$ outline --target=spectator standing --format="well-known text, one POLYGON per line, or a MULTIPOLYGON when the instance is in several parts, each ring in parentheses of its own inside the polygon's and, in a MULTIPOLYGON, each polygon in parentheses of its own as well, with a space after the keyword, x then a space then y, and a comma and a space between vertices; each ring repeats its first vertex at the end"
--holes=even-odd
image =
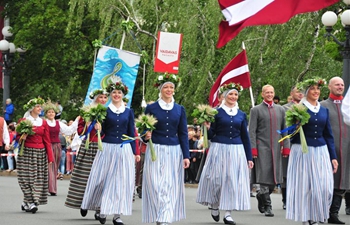
MULTIPOLYGON (((12 172, 15 168, 15 157, 11 154, 15 154, 14 153, 13 149, 10 149, 6 152, 8 153, 7 160, 8 168, 7 172, 12 172)), ((10 123, 8 126, 8 130, 11 144, 15 142, 16 134, 15 127, 14 123, 10 123)))
POLYGON ((302 126, 306 141, 307 147, 307 152, 303 151, 301 143, 300 132, 292 137, 292 146, 291 153, 289 157, 289 161, 287 175, 288 179, 287 188, 287 195, 286 218, 292 220, 302 222, 303 225, 316 224, 325 222, 329 216, 329 206, 331 205, 334 185, 333 173, 337 171, 338 166, 331 126, 330 123, 329 110, 322 106, 318 101, 321 92, 320 88, 327 82, 322 79, 315 78, 306 80, 296 86, 305 91, 305 98, 300 102, 307 108, 310 118, 306 124, 302 126))
POLYGON ((249 129, 249 133, 253 157, 255 166, 252 171, 252 184, 260 184, 260 189, 256 196, 260 213, 265 213, 265 216, 269 217, 273 217, 272 207, 270 195, 273 191, 276 185, 283 182, 282 163, 282 156, 288 156, 290 149, 290 145, 289 138, 281 143, 277 142, 283 137, 275 131, 285 129, 285 111, 283 107, 273 102, 274 94, 274 88, 270 85, 265 85, 262 89, 263 102, 260 104, 252 108, 250 112, 249 129))
POLYGON ((346 192, 350 190, 350 139, 349 137, 350 127, 344 123, 343 118, 341 111, 341 107, 343 98, 344 86, 344 82, 342 78, 338 77, 334 77, 330 79, 328 87, 330 91, 329 98, 326 100, 321 102, 321 105, 328 109, 329 113, 329 121, 331 126, 334 139, 336 153, 339 163, 337 172, 334 175, 334 183, 333 198, 332 203, 330 209, 328 223, 333 224, 346 224, 339 219, 339 211, 341 206, 342 200, 346 192))
POLYGON ((15 108, 13 104, 11 99, 9 98, 7 99, 6 100, 6 106, 4 112, 4 118, 7 124, 10 124, 12 122, 15 108))
MULTIPOLYGON (((1 153, 7 153, 8 150, 10 150, 10 137, 6 122, 3 117, 0 117, 0 145, 1 153)), ((7 170, 9 169, 7 161, 7 156, 1 156, 1 169, 3 170, 7 170)))

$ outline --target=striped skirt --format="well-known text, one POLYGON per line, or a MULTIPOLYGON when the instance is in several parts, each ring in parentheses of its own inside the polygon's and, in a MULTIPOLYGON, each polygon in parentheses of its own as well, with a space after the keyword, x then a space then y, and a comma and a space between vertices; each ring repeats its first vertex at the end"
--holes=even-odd
POLYGON ((289 158, 289 162, 287 176, 288 177, 287 188, 286 217, 288 219, 298 221, 308 221, 308 220, 324 222, 329 216, 329 209, 332 201, 333 189, 333 178, 332 167, 327 146, 315 147, 308 147, 308 153, 302 153, 301 144, 293 144, 289 158))
POLYGON ((90 142, 88 150, 85 147, 85 141, 83 141, 80 149, 76 159, 74 169, 70 181, 67 198, 66 197, 65 206, 76 209, 80 209, 81 205, 84 195, 86 187, 87 182, 89 177, 92 165, 96 154, 98 150, 97 142, 90 142))
POLYGON ((98 151, 92 166, 90 175, 87 184, 81 208, 84 209, 95 210, 100 209, 100 214, 109 215, 117 214, 128 215, 132 214, 133 193, 135 184, 135 159, 130 144, 124 144, 122 148, 120 144, 103 143, 103 151, 98 151))
POLYGON ((143 175, 142 200, 142 222, 144 223, 165 222, 170 223, 186 218, 185 209, 184 173, 183 164, 183 156, 180 145, 173 146, 154 144, 154 146, 157 157, 156 161, 152 162, 150 151, 148 145, 145 156, 143 175))
POLYGON ((29 204, 34 203, 38 205, 42 205, 47 204, 48 186, 48 167, 46 151, 45 149, 24 148, 23 154, 22 156, 18 155, 17 162, 17 176, 19 185, 23 193, 24 197, 24 202, 29 204))
POLYGON ((60 164, 62 152, 62 148, 60 143, 52 143, 52 148, 54 157, 54 161, 53 163, 48 165, 49 190, 49 193, 57 193, 57 181, 58 169, 60 164))
POLYGON ((246 155, 242 144, 224 144, 213 142, 211 144, 209 152, 202 172, 198 189, 196 202, 205 205, 219 203, 219 210, 250 210, 250 187, 249 170, 246 155))

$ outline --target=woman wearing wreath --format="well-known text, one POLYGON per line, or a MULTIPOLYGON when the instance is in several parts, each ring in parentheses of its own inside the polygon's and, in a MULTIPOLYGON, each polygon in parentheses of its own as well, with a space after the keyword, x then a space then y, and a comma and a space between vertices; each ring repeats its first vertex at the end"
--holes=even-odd
MULTIPOLYGON (((80 141, 79 135, 85 135, 89 126, 91 122, 87 122, 81 117, 78 124, 77 134, 73 140, 71 145, 81 145, 79 152, 76 159, 69 186, 68 193, 65 203, 65 206, 75 209, 80 209, 81 216, 85 217, 87 214, 87 210, 81 209, 81 205, 86 187, 87 182, 95 156, 98 150, 98 143, 97 132, 94 128, 90 131, 88 147, 86 149, 86 139, 79 143, 80 141)), ((90 104, 91 107, 97 106, 99 104, 104 105, 107 103, 109 94, 106 90, 102 89, 98 89, 90 93, 89 97, 92 101, 90 104)), ((96 210, 95 219, 99 219, 99 212, 100 211, 96 210)))
POLYGON ((314 78, 316 79, 309 79, 297 85, 298 89, 305 90, 305 96, 301 102, 306 108, 307 112, 310 116, 308 122, 303 125, 299 133, 295 134, 291 139, 292 145, 287 173, 288 180, 287 185, 287 193, 286 218, 297 221, 301 221, 303 225, 316 224, 326 221, 329 216, 329 208, 332 202, 333 190, 333 175, 337 170, 338 165, 332 132, 329 120, 329 116, 328 109, 320 105, 318 101, 321 87, 327 83, 324 79, 314 78))
POLYGON ((225 214, 223 220, 225 224, 236 224, 231 216, 231 210, 250 210, 250 192, 249 171, 254 165, 251 151, 246 114, 238 109, 238 102, 239 94, 243 89, 241 85, 233 83, 229 83, 220 87, 220 91, 223 95, 224 99, 212 124, 206 123, 206 129, 208 129, 208 137, 211 141, 210 148, 200 180, 197 195, 197 202, 204 205, 210 204, 212 208, 211 213, 213 219, 217 222, 220 220, 219 210, 225 210, 225 214))
POLYGON ((153 162, 149 143, 147 147, 144 162, 142 198, 142 223, 155 223, 161 225, 168 224, 185 218, 184 172, 184 168, 188 168, 190 164, 186 115, 184 107, 175 103, 173 96, 175 89, 178 85, 180 80, 178 76, 170 74, 167 74, 158 76, 155 86, 159 88, 160 92, 158 101, 149 105, 146 107, 145 114, 153 115, 158 121, 155 126, 155 130, 146 133, 144 141, 152 140, 156 158, 153 162))
POLYGON ((105 224, 107 215, 114 215, 113 220, 113 225, 124 225, 120 215, 132 215, 132 207, 133 193, 135 185, 135 162, 140 160, 139 152, 136 153, 135 142, 127 143, 123 143, 122 135, 134 136, 135 132, 134 117, 133 110, 126 108, 122 99, 128 92, 127 86, 121 82, 109 84, 106 89, 111 98, 111 103, 108 105, 106 117, 102 123, 102 129, 98 122, 96 129, 100 130, 104 136, 102 143, 102 150, 97 152, 91 170, 88 180, 81 208, 84 210, 100 210, 99 220, 101 224, 105 224))
POLYGON ((48 163, 51 164, 54 160, 53 152, 52 150, 48 125, 46 121, 39 117, 44 103, 43 99, 39 97, 30 100, 24 107, 26 111, 24 117, 18 125, 16 129, 17 133, 16 138, 24 147, 19 154, 17 160, 17 172, 18 182, 24 196, 21 207, 23 211, 35 213, 38 209, 39 205, 47 204, 48 186, 48 163), (18 128, 27 123, 27 131, 21 130, 18 128), (31 132, 27 132, 29 127, 31 132))
POLYGON ((62 153, 62 149, 59 137, 60 132, 65 135, 70 135, 74 133, 77 129, 80 116, 77 117, 71 126, 68 126, 58 120, 55 120, 55 117, 59 110, 56 105, 54 105, 51 101, 47 101, 44 105, 44 112, 46 119, 46 121, 49 127, 50 139, 51 140, 54 157, 54 163, 49 165, 48 171, 49 171, 48 177, 49 179, 49 192, 51 196, 57 196, 57 189, 58 167, 59 167, 62 153))

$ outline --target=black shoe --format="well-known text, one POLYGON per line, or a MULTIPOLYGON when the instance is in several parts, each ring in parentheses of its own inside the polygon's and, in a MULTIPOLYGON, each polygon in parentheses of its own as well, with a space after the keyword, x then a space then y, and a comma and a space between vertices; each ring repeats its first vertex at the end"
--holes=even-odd
POLYGON ((258 209, 260 213, 264 213, 265 211, 264 202, 262 196, 258 193, 256 196, 258 203, 258 209))
POLYGON ((250 193, 250 197, 257 197, 252 193, 250 193))
POLYGON ((99 217, 99 220, 100 224, 105 224, 106 222, 106 217, 102 218, 103 217, 99 217))
POLYGON ((219 209, 211 209, 217 211, 218 211, 218 215, 216 216, 215 217, 212 213, 211 215, 214 220, 214 221, 219 222, 220 218, 220 213, 219 209))
POLYGON ((268 217, 274 217, 274 212, 273 214, 271 206, 266 206, 265 209, 265 216, 268 217))
POLYGON ((32 212, 30 213, 35 214, 36 213, 38 209, 36 205, 33 203, 29 206, 28 210, 25 211, 28 212, 32 212))
POLYGON ((333 214, 332 213, 328 219, 328 223, 331 224, 345 224, 345 222, 339 220, 339 218, 338 214, 334 214, 336 213, 333 214))
POLYGON ((55 193, 51 193, 50 191, 50 196, 57 196, 57 194, 55 193))
POLYGON ((284 202, 283 205, 283 210, 286 210, 286 206, 284 202))
POLYGON ((29 209, 29 207, 27 203, 23 202, 22 202, 21 206, 21 210, 24 211, 30 210, 29 209))
MULTIPOLYGON (((223 219, 225 225, 226 224, 231 224, 235 225, 237 224, 233 221, 230 221, 226 219, 226 217, 223 219)), ((230 217, 230 216, 229 215, 229 217, 230 217)))
POLYGON ((119 222, 116 220, 120 219, 120 217, 116 217, 118 218, 113 219, 113 224, 116 225, 124 225, 123 222, 119 222))
POLYGON ((87 215, 88 211, 89 210, 84 209, 80 209, 80 213, 82 217, 85 217, 87 215))
POLYGON ((100 216, 100 211, 98 210, 96 210, 94 216, 95 220, 99 220, 100 216))

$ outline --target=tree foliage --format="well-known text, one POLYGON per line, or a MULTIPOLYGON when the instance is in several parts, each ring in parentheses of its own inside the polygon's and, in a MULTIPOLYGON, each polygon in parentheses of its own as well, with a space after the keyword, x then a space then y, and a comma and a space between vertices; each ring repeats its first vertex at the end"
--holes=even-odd
MULTIPOLYGON (((126 33, 123 49, 139 53, 145 52, 150 56, 144 72, 141 63, 132 105, 137 114, 141 112, 142 88, 142 73, 146 72, 146 101, 157 100, 159 91, 153 87, 157 74, 153 70, 156 40, 158 30, 183 34, 183 41, 179 74, 182 78, 182 83, 175 97, 176 101, 185 106, 189 118, 196 104, 206 104, 211 87, 223 67, 236 55, 241 51, 241 45, 244 40, 247 51, 252 83, 252 91, 255 103, 261 103, 260 91, 264 84, 274 85, 276 94, 284 101, 289 94, 291 87, 303 79, 318 76, 328 79, 333 76, 340 76, 342 69, 339 53, 339 48, 335 43, 324 38, 325 31, 321 21, 321 16, 324 11, 299 15, 293 18, 287 23, 280 25, 258 26, 245 28, 238 36, 221 49, 215 47, 218 36, 218 24, 223 19, 217 1, 203 0, 90 0, 18 0, 8 2, 7 8, 15 36, 15 44, 28 47, 26 62, 15 68, 12 78, 12 95, 17 96, 16 102, 21 103, 31 97, 38 95, 54 99, 61 99, 66 109, 77 107, 71 102, 80 103, 85 95, 92 72, 93 50, 92 41, 96 39, 102 40, 103 44, 120 48, 124 30, 126 33)), ((245 90, 240 97, 240 108, 248 113, 251 106, 249 91, 245 90)), ((344 6, 340 3, 330 7, 334 10, 344 6)))

